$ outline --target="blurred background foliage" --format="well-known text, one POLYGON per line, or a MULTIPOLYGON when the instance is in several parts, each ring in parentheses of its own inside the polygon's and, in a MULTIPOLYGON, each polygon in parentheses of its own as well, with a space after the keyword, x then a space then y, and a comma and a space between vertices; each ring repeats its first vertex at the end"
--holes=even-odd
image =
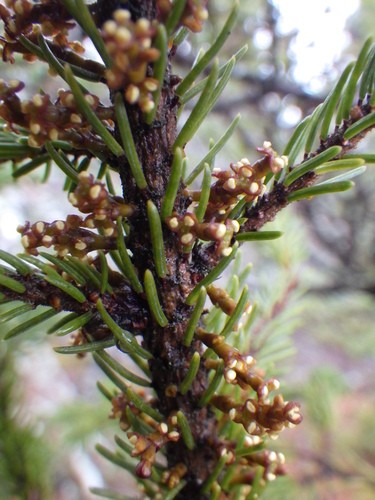
MULTIPOLYGON (((366 500, 375 497, 375 253, 375 174, 370 166, 351 192, 296 204, 286 209, 272 226, 285 234, 278 241, 250 244, 242 253, 242 265, 251 262, 253 267, 249 282, 255 312, 251 330, 251 349, 265 370, 280 377, 285 395, 302 402, 305 422, 292 432, 286 432, 277 445, 286 455, 290 474, 271 485, 264 493, 264 499, 366 500)), ((215 161, 221 169, 245 156, 255 160, 258 156, 254 149, 268 139, 280 153, 297 122, 321 102, 349 60, 355 57, 366 37, 373 32, 373 0, 311 2, 304 0, 296 4, 287 0, 241 2, 240 22, 221 55, 222 62, 246 43, 250 48, 235 70, 233 81, 188 149, 188 166, 193 167, 208 150, 210 138, 217 140, 239 111, 242 117, 238 131, 215 161), (324 45, 330 54, 328 39, 337 49, 327 63, 324 45), (316 18, 309 12, 315 2, 316 18), (288 8, 293 3, 295 12, 288 8)), ((95 390, 95 381, 102 377, 88 357, 81 359, 54 354, 43 332, 35 331, 26 337, 0 346, 0 499, 89 499, 88 487, 109 484, 115 489, 124 484, 123 474, 113 469, 95 453, 94 446, 116 431, 116 424, 108 418, 108 407, 95 390)), ((2 165, 0 171, 0 247, 17 252, 21 250, 15 228, 26 219, 33 220, 59 218, 70 210, 61 191, 61 178, 53 171, 47 189, 40 182, 40 172, 13 184, 10 166, 2 165)), ((177 53, 175 73, 183 74, 187 71, 201 46, 209 42, 225 20, 231 0, 215 0, 210 3, 210 18, 203 33, 184 42, 177 53)), ((47 77, 44 66, 36 64, 27 68, 27 92, 32 95, 39 87, 52 94, 63 83, 47 77)), ((24 70, 20 63, 14 66, 2 66, 2 78, 23 78, 24 70)), ((372 135, 361 148, 374 151, 375 141, 372 135)))

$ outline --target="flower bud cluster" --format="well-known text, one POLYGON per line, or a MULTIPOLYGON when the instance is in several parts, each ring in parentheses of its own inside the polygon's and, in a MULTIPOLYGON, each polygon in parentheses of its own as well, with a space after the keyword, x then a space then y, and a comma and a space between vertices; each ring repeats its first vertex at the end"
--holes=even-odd
POLYGON ((226 314, 230 316, 232 315, 236 307, 237 303, 224 289, 215 286, 212 284, 207 287, 207 292, 211 301, 214 306, 218 307, 226 314))
MULTIPOLYGON (((179 24, 177 27, 184 26, 193 32, 199 32, 202 30, 203 24, 208 18, 208 11, 206 7, 207 3, 207 0, 187 0, 186 5, 179 24)), ((173 4, 172 0, 157 0, 158 18, 163 22, 166 20, 173 7, 173 4)))
POLYGON ((186 474, 188 470, 185 464, 179 463, 174 466, 163 472, 162 477, 162 483, 167 485, 170 490, 174 488, 179 484, 181 480, 186 474))
POLYGON ((119 393, 114 397, 112 399, 112 410, 110 416, 111 419, 119 419, 120 428, 125 432, 131 427, 131 423, 129 419, 128 412, 129 412, 136 418, 142 418, 142 413, 132 402, 128 400, 124 393, 119 393))
POLYGON ((51 223, 40 221, 33 224, 27 222, 16 229, 22 234, 21 242, 27 253, 34 255, 38 255, 37 247, 41 247, 48 248, 53 247, 59 256, 63 257, 69 254, 82 259, 91 251, 101 249, 113 249, 115 240, 94 233, 82 227, 83 223, 82 218, 77 215, 68 215, 66 221, 58 220, 51 223))
POLYGON ((275 439, 285 427, 289 428, 299 424, 302 420, 299 403, 291 401, 286 403, 282 396, 278 394, 274 397, 272 402, 264 400, 247 399, 243 405, 236 405, 228 411, 230 419, 241 424, 250 435, 257 436, 263 436, 267 434, 271 438, 275 439))
POLYGON ((133 207, 122 202, 121 198, 111 196, 102 183, 96 181, 92 175, 83 171, 79 175, 79 182, 75 190, 69 196, 70 202, 83 213, 90 214, 85 218, 75 215, 69 215, 65 221, 61 220, 48 223, 40 221, 33 224, 27 222, 24 226, 20 226, 18 230, 22 235, 21 241, 26 251, 34 255, 38 254, 37 247, 49 248, 53 246, 58 255, 62 257, 69 254, 83 259, 90 251, 101 249, 107 250, 115 248, 117 232, 116 221, 118 217, 130 217, 133 212, 133 207), (99 229, 101 234, 94 233, 91 229, 99 229))
MULTIPOLYGON (((253 439, 252 445, 260 444, 262 436, 267 435, 272 438, 276 438, 285 427, 292 427, 302 421, 299 404, 294 402, 285 402, 282 395, 275 395, 271 403, 269 396, 270 392, 278 390, 281 385, 276 378, 265 379, 260 370, 256 370, 255 365, 256 361, 251 355, 244 356, 234 347, 225 342, 226 337, 206 332, 203 328, 198 328, 196 334, 200 341, 214 352, 224 363, 224 379, 228 384, 237 385, 247 393, 251 388, 255 393, 254 397, 248 397, 244 403, 238 403, 227 395, 216 395, 211 399, 211 403, 223 412, 227 414, 230 420, 242 424, 245 430, 253 439)), ((219 364, 218 359, 208 358, 205 363, 206 369, 217 369, 219 364)))
POLYGON ((22 102, 16 94, 21 91, 25 87, 24 83, 16 79, 6 82, 2 79, 0 79, 0 117, 8 123, 10 128, 15 124, 25 127, 27 122, 22 111, 22 102))
POLYGON ((70 21, 70 16, 64 7, 62 2, 55 0, 42 0, 41 2, 35 3, 30 0, 5 0, 6 6, 0 5, 0 16, 4 23, 5 38, 0 42, 3 46, 3 60, 7 61, 14 62, 13 51, 22 51, 26 60, 31 61, 37 59, 34 55, 26 52, 25 49, 20 50, 20 45, 17 38, 21 35, 28 36, 35 44, 37 35, 40 32, 44 35, 52 38, 53 43, 60 47, 69 49, 81 54, 84 49, 80 43, 75 41, 71 43, 68 39, 68 31, 75 27, 75 23, 70 21))
POLYGON ((163 447, 169 443, 178 441, 181 437, 179 432, 165 422, 155 425, 155 431, 145 436, 137 432, 128 432, 128 437, 134 448, 131 454, 134 457, 139 457, 140 461, 136 467, 136 475, 141 478, 148 478, 151 474, 151 468, 155 461, 157 452, 163 447))
POLYGON ((276 439, 281 431, 287 428, 291 428, 301 423, 302 419, 299 403, 293 401, 285 402, 281 394, 276 394, 271 402, 269 398, 260 397, 256 398, 249 398, 243 403, 238 404, 233 399, 226 395, 215 395, 211 401, 219 410, 227 414, 230 420, 242 425, 251 438, 248 442, 249 446, 254 446, 261 443, 261 438, 267 435, 272 439, 276 439))
MULTIPOLYGON (((265 141, 262 148, 257 148, 257 150, 265 155, 252 165, 246 157, 237 162, 230 164, 230 170, 223 171, 218 168, 214 169, 212 174, 217 180, 211 187, 208 206, 205 215, 205 219, 225 220, 231 210, 240 200, 244 200, 249 203, 254 201, 265 191, 264 181, 267 174, 271 172, 275 174, 288 165, 288 160, 286 156, 280 156, 273 150, 270 142, 265 141)), ((201 191, 194 191, 188 193, 196 204, 199 200, 201 196, 201 191)))
POLYGON ((165 220, 167 224, 172 231, 178 234, 180 243, 182 247, 183 252, 189 253, 193 245, 197 239, 216 242, 217 246, 217 252, 222 255, 227 255, 231 252, 230 244, 234 233, 239 230, 239 224, 235 221, 228 219, 224 222, 199 222, 194 212, 187 212, 180 216, 175 214, 165 220))
MULTIPOLYGON (((189 211, 181 215, 174 214, 165 221, 172 231, 178 234, 184 252, 188 253, 197 239, 216 242, 216 253, 225 256, 230 254, 233 236, 240 230, 240 223, 236 220, 229 218, 230 213, 241 200, 247 203, 255 202, 259 196, 263 194, 266 188, 264 184, 267 173, 277 173, 289 163, 286 156, 280 156, 273 150, 270 142, 266 141, 258 151, 264 154, 263 158, 252 164, 246 157, 236 163, 231 163, 229 170, 223 171, 214 168, 212 175, 217 179, 210 189, 207 205, 202 222, 199 222, 193 211, 189 211)), ((185 194, 191 198, 193 209, 197 207, 202 196, 202 191, 190 191, 186 189, 185 194)))
POLYGON ((240 462, 242 466, 246 465, 251 467, 251 470, 242 468, 236 473, 233 476, 230 483, 231 485, 240 484, 247 484, 252 485, 255 478, 254 476, 256 468, 260 466, 264 469, 263 474, 262 481, 272 481, 276 479, 276 477, 285 474, 285 457, 283 453, 279 453, 272 450, 264 449, 256 452, 249 450, 249 454, 241 457, 240 462))
MULTIPOLYGON (((37 148, 42 147, 47 140, 68 140, 76 147, 91 147, 94 143, 98 148, 98 138, 92 131, 90 125, 78 109, 73 94, 69 91, 61 89, 58 92, 58 100, 53 104, 49 95, 44 93, 36 94, 30 99, 22 101, 16 94, 24 88, 24 83, 17 80, 12 80, 8 83, 0 79, 0 116, 13 128, 15 124, 30 130, 28 141, 29 146, 37 148)), ((111 118, 113 114, 112 110, 101 105, 98 97, 91 94, 86 94, 85 98, 98 117, 106 121, 108 125, 112 124, 111 118)))
POLYGON ((125 100, 130 104, 138 103, 143 112, 150 112, 154 107, 152 93, 158 89, 158 81, 147 75, 148 66, 159 58, 160 54, 159 50, 152 46, 156 33, 156 25, 145 18, 141 18, 134 22, 129 11, 125 9, 118 9, 113 14, 113 19, 106 21, 102 28, 102 35, 108 52, 112 60, 112 65, 105 73, 108 86, 112 89, 124 89, 125 100))
POLYGON ((274 150, 270 141, 264 141, 263 146, 257 149, 257 151, 264 154, 264 157, 257 161, 252 165, 253 172, 257 178, 261 178, 271 172, 274 174, 276 174, 288 166, 288 157, 284 155, 279 156, 277 152, 274 150))
POLYGON ((208 205, 206 215, 208 217, 218 214, 223 218, 227 217, 228 213, 240 200, 245 199, 247 203, 254 201, 264 191, 263 179, 257 179, 254 175, 254 171, 247 159, 243 159, 235 164, 231 162, 230 166, 231 170, 222 171, 215 168, 212 175, 218 179, 212 186, 208 205))
POLYGON ((95 179, 93 175, 88 173, 86 170, 78 174, 79 181, 74 191, 69 196, 69 200, 80 212, 90 214, 84 221, 87 227, 92 228, 101 228, 106 236, 112 236, 115 232, 117 217, 130 217, 134 212, 134 206, 125 203, 121 197, 110 195, 103 183, 95 179))
MULTIPOLYGON (((134 447, 131 454, 134 457, 139 457, 140 461, 136 468, 136 475, 141 478, 148 478, 151 474, 151 469, 156 459, 156 455, 159 450, 167 444, 171 442, 177 442, 181 436, 178 430, 177 417, 174 415, 169 417, 166 422, 158 423, 137 408, 132 401, 128 400, 125 394, 120 393, 112 399, 112 412, 109 418, 114 418, 119 419, 121 429, 126 432, 132 425, 131 421, 134 417, 153 429, 149 434, 145 435, 130 430, 127 434, 130 442, 134 447)), ((176 484, 186 472, 180 467, 176 467, 175 470, 169 470, 169 475, 164 478, 163 482, 166 484, 176 484)))
MULTIPOLYGON (((198 328, 196 332, 198 337, 204 344, 215 352, 218 357, 224 361, 224 377, 227 383, 234 385, 238 384, 241 388, 246 390, 250 388, 257 392, 258 396, 261 397, 269 393, 268 385, 276 383, 277 381, 271 383, 270 381, 266 382, 254 368, 255 360, 251 355, 245 356, 240 353, 238 349, 225 342, 225 337, 220 335, 208 333, 202 328, 198 328)), ((206 362, 206 368, 214 368, 217 360, 208 359, 206 362)))

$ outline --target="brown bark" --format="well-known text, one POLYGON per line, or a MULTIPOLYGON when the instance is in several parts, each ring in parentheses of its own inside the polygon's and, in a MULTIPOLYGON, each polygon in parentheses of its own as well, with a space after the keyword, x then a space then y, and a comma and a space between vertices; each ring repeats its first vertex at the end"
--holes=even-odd
MULTIPOLYGON (((191 495, 195 498, 206 498, 200 494, 201 486, 213 470, 218 458, 215 444, 217 440, 217 421, 212 411, 207 408, 200 408, 198 402, 208 384, 208 370, 202 365, 191 388, 185 396, 177 391, 187 372, 193 352, 203 352, 201 342, 196 341, 189 347, 183 347, 183 337, 192 309, 185 304, 186 297, 203 277, 202 270, 207 270, 207 264, 202 263, 197 252, 191 261, 187 255, 182 253, 176 236, 163 224, 163 234, 167 264, 167 277, 156 280, 160 300, 169 323, 165 328, 160 327, 148 314, 150 327, 144 337, 144 345, 153 355, 150 365, 153 387, 157 395, 158 408, 165 417, 178 410, 182 410, 189 422, 197 447, 192 451, 188 450, 182 440, 167 447, 167 458, 170 468, 179 463, 185 464, 188 471, 185 477, 187 484, 178 497, 185 498, 191 495)), ((136 185, 126 158, 113 159, 111 165, 119 171, 123 188, 123 195, 126 203, 131 203, 137 206, 136 215, 130 219, 130 235, 126 242, 127 246, 133 253, 133 261, 141 279, 146 269, 150 269, 157 279, 152 251, 146 206, 149 199, 160 209, 168 181, 173 157, 172 149, 177 133, 177 122, 178 98, 174 91, 174 85, 178 80, 171 74, 169 66, 166 73, 156 119, 149 127, 144 121, 144 117, 137 106, 127 105, 127 111, 138 155, 148 186, 145 190, 140 190, 136 185)), ((142 9, 136 6, 132 9, 132 2, 127 6, 135 19, 141 10, 143 15, 154 13, 153 2, 142 2, 142 9)), ((189 198, 183 195, 181 190, 177 197, 175 207, 178 212, 183 212, 190 203, 189 198)))

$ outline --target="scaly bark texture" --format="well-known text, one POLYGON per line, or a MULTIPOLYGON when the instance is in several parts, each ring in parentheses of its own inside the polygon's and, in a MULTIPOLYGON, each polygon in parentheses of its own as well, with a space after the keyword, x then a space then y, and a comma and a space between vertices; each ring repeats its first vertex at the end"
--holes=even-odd
MULTIPOLYGON (((158 407, 162 414, 168 416, 172 411, 182 410, 187 418, 197 446, 193 451, 188 451, 183 441, 169 445, 167 453, 167 460, 170 467, 183 463, 188 471, 185 477, 187 485, 180 494, 180 499, 191 495, 195 498, 206 498, 199 493, 201 486, 212 471, 218 459, 215 443, 217 439, 217 423, 214 414, 207 407, 200 408, 198 403, 208 384, 208 371, 202 363, 191 389, 184 396, 177 389, 187 373, 192 355, 196 352, 202 353, 202 343, 195 340, 189 348, 184 347, 182 341, 192 309, 184 301, 194 287, 203 277, 199 269, 207 271, 207 265, 199 261, 199 256, 196 252, 193 260, 189 259, 189 255, 182 253, 177 236, 167 229, 163 235, 165 246, 167 266, 167 277, 157 281, 159 298, 170 323, 164 328, 160 327, 149 314, 150 321, 148 330, 144 337, 145 346, 153 355, 150 365, 152 377, 152 385, 158 397, 158 407)), ((140 190, 136 185, 128 163, 124 157, 113 161, 112 166, 117 167, 121 177, 124 201, 137 206, 136 214, 130 221, 130 237, 126 243, 133 254, 133 261, 141 277, 146 269, 151 269, 156 277, 146 208, 148 198, 160 209, 170 174, 172 159, 172 147, 177 135, 177 114, 179 101, 174 91, 177 80, 168 66, 158 108, 156 120, 151 126, 145 124, 143 115, 137 106, 126 106, 138 155, 148 186, 146 190, 140 190)), ((141 6, 136 2, 130 2, 125 5, 130 11, 134 20, 140 17, 152 18, 155 11, 154 2, 144 1, 141 6)), ((180 192, 175 205, 177 212, 183 213, 192 200, 180 192)), ((105 17, 110 17, 109 6, 118 8, 118 2, 105 2, 105 17)))

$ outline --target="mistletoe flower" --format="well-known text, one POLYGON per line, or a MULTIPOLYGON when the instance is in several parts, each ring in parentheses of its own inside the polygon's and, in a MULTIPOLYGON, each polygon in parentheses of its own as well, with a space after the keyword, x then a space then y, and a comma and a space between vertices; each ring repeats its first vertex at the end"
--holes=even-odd
POLYGON ((174 215, 171 217, 167 218, 166 223, 173 232, 177 233, 184 252, 190 252, 193 244, 198 239, 217 242, 218 244, 222 243, 220 250, 225 247, 229 246, 231 237, 225 240, 228 231, 228 227, 233 228, 231 223, 226 224, 219 222, 199 222, 196 215, 192 212, 187 212, 183 215, 174 215))
MULTIPOLYGON (((208 18, 208 11, 206 7, 207 3, 207 0, 187 0, 184 11, 177 27, 184 26, 193 32, 199 32, 202 30, 203 24, 208 18)), ((170 0, 157 0, 158 17, 160 21, 165 22, 173 7, 173 2, 170 0)))
POLYGON ((25 59, 29 61, 35 60, 35 55, 25 51, 24 47, 19 43, 18 39, 20 35, 27 36, 33 43, 37 43, 37 36, 40 31, 44 35, 52 38, 52 43, 62 48, 66 48, 74 51, 78 53, 82 53, 84 49, 80 43, 76 41, 70 42, 68 39, 68 31, 75 27, 75 23, 70 21, 70 17, 62 2, 54 0, 45 0, 41 2, 43 6, 41 9, 41 3, 35 3, 29 0, 6 0, 6 7, 0 4, 0 16, 3 20, 6 37, 0 41, 3 46, 3 60, 7 61, 14 62, 13 51, 22 52, 25 59))
POLYGON ((232 297, 230 297, 229 293, 222 289, 212 284, 207 287, 207 292, 213 305, 218 307, 226 314, 230 316, 232 315, 236 307, 237 303, 232 297))
POLYGON ((131 18, 130 12, 125 9, 117 9, 113 15, 113 19, 105 22, 102 29, 102 35, 108 52, 112 60, 112 65, 106 72, 106 77, 109 88, 116 90, 124 88, 125 99, 130 104, 138 103, 143 112, 150 112, 154 107, 152 93, 158 89, 158 82, 147 74, 148 66, 159 58, 160 54, 159 50, 152 46, 156 33, 156 26, 147 19, 141 18, 134 22, 131 18))
MULTIPOLYGON (((208 333, 201 328, 198 328, 196 333, 199 338, 205 345, 213 350, 219 358, 224 361, 224 377, 227 383, 234 385, 238 385, 242 388, 247 390, 250 386, 261 397, 268 395, 269 389, 263 379, 253 368, 255 364, 255 359, 251 356, 244 356, 236 348, 225 342, 225 336, 208 333)), ((211 368, 215 366, 216 360, 207 360, 206 367, 211 368)))
MULTIPOLYGON (((264 154, 263 158, 252 164, 248 158, 243 158, 235 163, 230 163, 230 170, 222 170, 218 168, 213 169, 212 176, 217 179, 210 189, 208 202, 204 216, 204 221, 224 222, 233 208, 241 201, 248 203, 255 203, 259 197, 264 193, 266 188, 264 182, 267 174, 271 173, 275 174, 288 165, 288 158, 285 156, 279 156, 269 141, 265 141, 262 148, 257 148, 258 151, 264 154)), ((202 196, 202 192, 185 190, 185 194, 191 197, 194 205, 198 204, 202 196)), ((236 221, 232 221, 232 234, 230 235, 230 226, 226 226, 228 230, 226 234, 228 241, 228 245, 222 246, 222 250, 229 246, 230 238, 240 229, 235 227, 236 221)))
POLYGON ((238 403, 228 395, 216 395, 211 399, 211 403, 217 408, 228 416, 231 421, 241 424, 250 437, 246 440, 246 445, 253 446, 260 444, 262 437, 267 436, 272 439, 276 439, 285 428, 289 428, 299 424, 302 420, 302 416, 300 412, 300 405, 294 401, 285 402, 282 396, 278 394, 274 397, 272 403, 269 399, 257 398, 247 398, 244 403, 238 403))
POLYGON ((187 474, 188 470, 185 464, 181 463, 179 463, 173 467, 170 468, 162 474, 162 482, 167 485, 169 489, 172 489, 176 487, 180 482, 183 477, 187 474))
POLYGON ((115 247, 115 240, 94 233, 83 228, 83 222, 82 218, 76 215, 69 215, 65 221, 59 220, 50 223, 39 221, 33 224, 26 222, 24 226, 20 226, 16 229, 22 234, 21 242, 27 252, 32 255, 38 255, 37 247, 41 247, 48 248, 53 247, 59 256, 63 257, 69 254, 82 259, 90 252, 94 250, 105 249, 107 250, 115 247))
POLYGON ((134 207, 124 203, 122 198, 110 195, 107 190, 104 184, 94 178, 94 176, 83 170, 79 175, 79 182, 74 192, 70 194, 69 198, 73 206, 77 207, 80 212, 90 214, 90 217, 86 219, 86 222, 91 221, 93 226, 97 228, 102 227, 106 228, 106 224, 110 224, 112 228, 118 217, 130 217, 134 212, 134 207))
MULTIPOLYGON (((263 474, 263 481, 272 481, 276 479, 276 477, 285 474, 285 457, 282 453, 278 453, 272 450, 268 450, 264 449, 256 452, 253 451, 247 455, 241 456, 241 463, 252 467, 252 469, 260 465, 264 469, 263 474)), ((231 484, 252 484, 254 479, 253 474, 242 469, 239 473, 235 474, 231 480, 231 484)))
MULTIPOLYGON (((205 219, 208 220, 214 219, 223 221, 227 218, 230 211, 240 200, 245 199, 247 203, 256 200, 258 196, 262 194, 264 187, 262 180, 254 178, 251 170, 251 166, 243 163, 244 159, 240 162, 230 164, 230 170, 223 171, 219 169, 214 169, 212 175, 218 180, 211 186, 209 200, 205 214, 205 219)), ((191 192, 190 194, 194 202, 198 202, 201 196, 201 192, 191 192)))
POLYGON ((268 435, 273 439, 276 439, 280 432, 286 427, 292 427, 301 423, 302 419, 300 411, 300 405, 295 402, 284 402, 282 395, 276 395, 272 402, 260 400, 250 399, 246 400, 243 405, 235 405, 229 412, 230 419, 241 424, 249 434, 261 436, 268 435))
POLYGON ((137 418, 141 418, 141 412, 134 405, 134 404, 127 399, 124 393, 120 393, 112 399, 112 409, 110 417, 112 419, 119 419, 121 429, 126 432, 131 426, 131 422, 129 421, 127 412, 128 410, 137 418))
POLYGON ((284 155, 280 156, 278 154, 272 147, 271 142, 265 141, 262 148, 257 148, 257 151, 262 153, 266 156, 254 163, 252 167, 254 173, 257 178, 265 176, 270 171, 274 174, 279 172, 288 166, 288 157, 284 155))
MULTIPOLYGON (((101 142, 97 135, 91 131, 91 126, 78 109, 72 92, 61 89, 58 92, 58 99, 53 103, 49 95, 44 93, 37 93, 30 99, 21 101, 17 95, 24 87, 24 83, 14 79, 7 83, 0 79, 0 115, 8 124, 11 129, 16 130, 16 125, 26 128, 30 131, 28 142, 30 147, 40 148, 49 140, 66 140, 78 147, 100 147, 101 142)), ((102 106, 97 96, 90 94, 86 94, 85 99, 98 117, 110 125, 113 113, 112 109, 102 106)))
POLYGON ((49 248, 53 246, 60 257, 70 254, 79 258, 84 258, 89 252, 100 249, 109 250, 115 248, 117 232, 116 222, 119 217, 130 217, 133 213, 133 207, 124 203, 121 198, 111 196, 102 183, 96 181, 92 175, 83 171, 79 175, 79 182, 75 190, 68 196, 71 203, 83 213, 90 214, 84 219, 77 215, 68 215, 66 221, 60 220, 49 223, 40 221, 31 225, 28 221, 24 226, 20 226, 18 230, 22 235, 21 241, 26 251, 31 254, 38 255, 37 247, 49 248), (95 234, 91 229, 99 229, 102 234, 95 234))
POLYGON ((208 11, 206 7, 207 0, 188 0, 186 5, 184 15, 183 13, 181 24, 189 29, 193 32, 198 32, 202 30, 203 23, 208 19, 208 11))
POLYGON ((170 429, 167 423, 160 423, 154 432, 146 436, 140 434, 136 432, 130 432, 127 434, 130 441, 134 446, 132 453, 132 456, 136 457, 140 457, 140 461, 136 468, 136 475, 141 478, 148 478, 151 474, 151 468, 156 458, 156 453, 169 442, 177 442, 180 438, 180 434, 178 431, 170 429))

